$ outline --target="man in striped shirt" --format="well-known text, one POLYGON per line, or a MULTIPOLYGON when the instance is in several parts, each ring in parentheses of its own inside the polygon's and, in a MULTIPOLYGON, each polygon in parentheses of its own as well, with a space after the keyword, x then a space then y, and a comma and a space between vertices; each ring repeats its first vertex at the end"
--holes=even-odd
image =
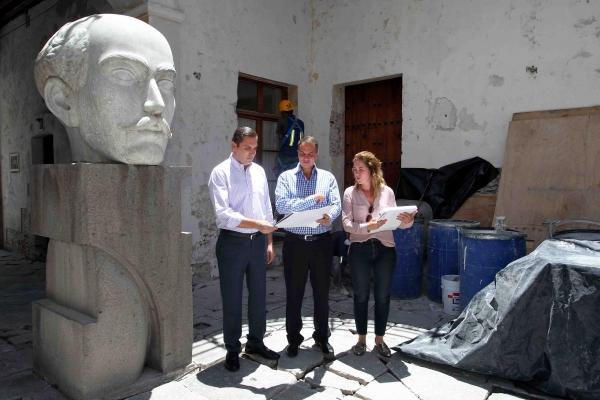
POLYGON ((300 333, 302 326, 301 311, 306 281, 309 274, 314 298, 314 329, 313 338, 324 354, 326 358, 333 358, 334 352, 328 341, 329 334, 328 321, 329 308, 328 299, 330 272, 333 254, 333 246, 331 234, 331 222, 341 214, 341 204, 339 190, 335 177, 328 171, 317 168, 315 164, 318 157, 318 142, 313 136, 306 136, 299 142, 298 149, 299 162, 296 168, 283 172, 279 177, 275 192, 277 212, 284 214, 320 208, 331 205, 331 209, 316 221, 320 224, 315 228, 307 227, 287 228, 283 246, 283 258, 286 289, 286 326, 288 345, 286 352, 291 357, 295 357, 304 338, 300 333))

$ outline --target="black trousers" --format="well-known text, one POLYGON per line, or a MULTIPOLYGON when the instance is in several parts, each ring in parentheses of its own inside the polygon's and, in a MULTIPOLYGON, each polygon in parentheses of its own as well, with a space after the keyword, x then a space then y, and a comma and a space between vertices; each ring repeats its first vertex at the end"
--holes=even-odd
POLYGON ((251 240, 246 238, 234 237, 221 233, 218 238, 216 249, 223 306, 223 322, 224 340, 227 351, 240 352, 241 347, 240 338, 242 330, 242 300, 243 282, 245 277, 248 290, 248 320, 249 332, 247 336, 248 343, 256 346, 262 344, 266 326, 266 248, 267 244, 265 235, 259 235, 251 240))
POLYGON ((300 345, 304 339, 300 332, 302 328, 301 310, 307 278, 309 277, 313 293, 314 305, 314 329, 313 338, 317 341, 326 342, 330 334, 328 326, 329 308, 328 300, 330 273, 333 254, 332 237, 328 234, 320 237, 313 241, 305 241, 293 235, 288 234, 284 240, 283 251, 284 273, 286 288, 286 327, 288 343, 292 345, 300 345))

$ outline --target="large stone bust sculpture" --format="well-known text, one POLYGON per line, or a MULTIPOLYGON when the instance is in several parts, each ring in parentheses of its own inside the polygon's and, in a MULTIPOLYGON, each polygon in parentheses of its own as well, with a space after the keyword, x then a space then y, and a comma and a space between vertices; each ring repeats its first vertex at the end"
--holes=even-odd
POLYGON ((36 85, 47 106, 66 126, 74 162, 108 163, 115 162, 152 165, 160 164, 163 160, 168 140, 171 136, 170 125, 175 108, 174 92, 175 71, 170 45, 161 33, 143 21, 123 15, 103 14, 86 17, 65 25, 51 37, 36 59, 35 70, 36 85))
POLYGON ((158 166, 163 160, 170 133, 169 124, 173 117, 175 72, 171 50, 164 36, 148 24, 131 17, 107 14, 90 16, 65 25, 50 39, 36 59, 35 72, 36 84, 48 107, 66 125, 75 164, 33 165, 31 173, 32 212, 31 227, 33 234, 49 238, 46 272, 46 298, 33 303, 33 363, 35 370, 74 400, 119 399, 144 391, 183 373, 190 364, 193 338, 192 318, 191 235, 181 231, 181 186, 190 168, 158 166))

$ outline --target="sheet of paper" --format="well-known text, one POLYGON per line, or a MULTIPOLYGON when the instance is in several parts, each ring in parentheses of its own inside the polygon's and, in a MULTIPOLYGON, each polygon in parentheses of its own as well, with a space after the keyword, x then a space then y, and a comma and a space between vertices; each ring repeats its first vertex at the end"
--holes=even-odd
POLYGON ((319 224, 315 221, 322 218, 324 213, 328 213, 332 206, 326 206, 321 208, 308 210, 289 214, 281 220, 275 224, 279 228, 290 228, 305 227, 316 228, 319 224))
POLYGON ((399 221, 396 219, 399 214, 404 213, 417 213, 417 207, 413 205, 409 206, 388 207, 381 210, 378 220, 385 219, 387 220, 386 223, 379 228, 374 230, 370 231, 371 233, 383 231, 388 230, 393 230, 399 227, 399 221))

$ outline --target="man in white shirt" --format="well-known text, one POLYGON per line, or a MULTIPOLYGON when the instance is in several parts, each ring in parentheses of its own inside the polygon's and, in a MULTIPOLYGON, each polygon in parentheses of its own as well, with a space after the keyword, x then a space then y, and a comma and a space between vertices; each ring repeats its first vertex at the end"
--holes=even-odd
POLYGON ((223 323, 224 339, 227 352, 225 368, 231 371, 239 370, 239 353, 241 349, 240 341, 242 322, 242 292, 245 274, 248 290, 248 318, 249 330, 245 352, 251 354, 257 354, 267 359, 279 359, 279 354, 267 348, 263 342, 266 325, 265 301, 266 293, 266 264, 272 262, 274 256, 271 234, 275 229, 266 175, 263 168, 253 162, 258 146, 258 135, 252 128, 242 127, 236 130, 232 138, 230 157, 215 167, 211 173, 208 185, 211 199, 216 212, 216 222, 220 232, 216 247, 223 307, 223 323))

